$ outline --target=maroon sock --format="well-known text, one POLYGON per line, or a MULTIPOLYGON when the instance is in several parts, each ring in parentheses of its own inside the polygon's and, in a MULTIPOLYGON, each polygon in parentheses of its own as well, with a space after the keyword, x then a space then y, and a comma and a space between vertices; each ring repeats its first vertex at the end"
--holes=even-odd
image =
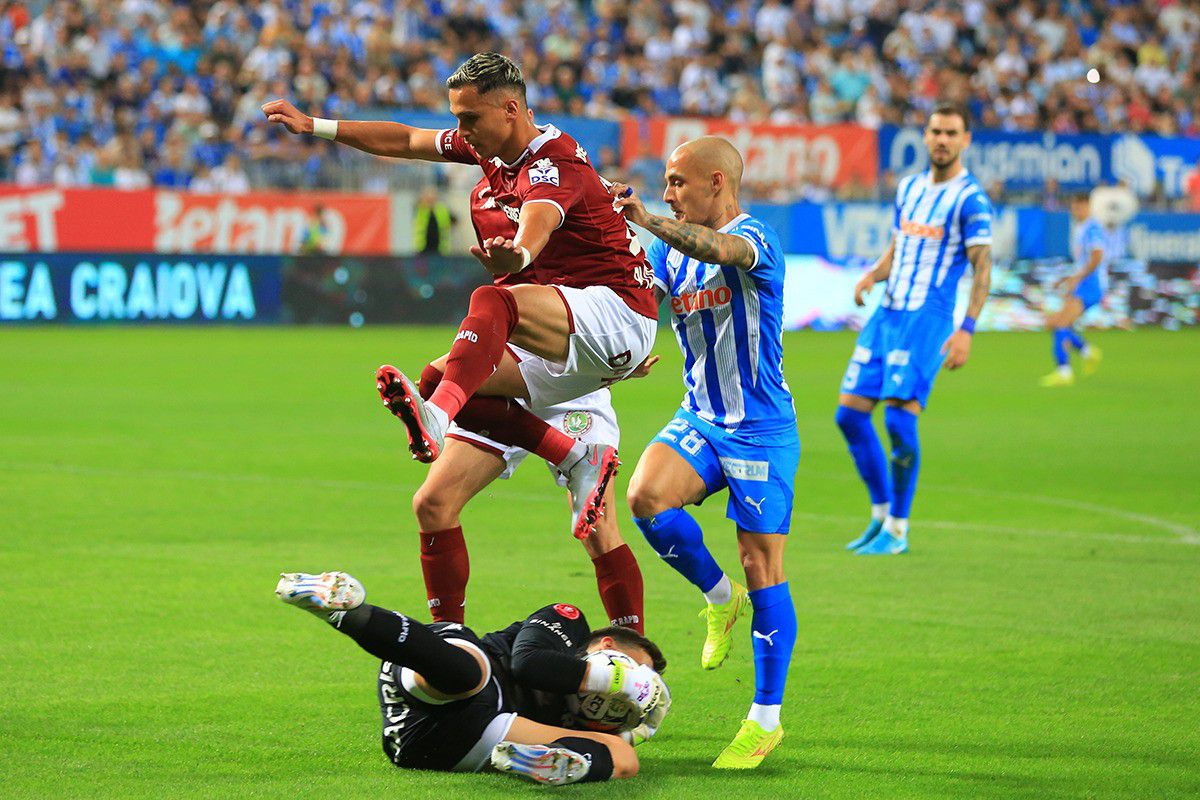
POLYGON ((623 545, 593 559, 600 597, 612 624, 628 627, 644 636, 644 611, 643 578, 635 556, 627 545, 623 545))
POLYGON ((435 622, 450 622, 463 623, 465 614, 465 593, 469 575, 469 559, 461 526, 439 531, 421 531, 420 536, 421 562, 431 615, 435 622))
POLYGON ((518 313, 516 301, 510 291, 494 286, 486 286, 475 290, 472 295, 467 315, 463 320, 449 352, 445 374, 428 401, 443 409, 452 421, 467 401, 496 369, 503 355, 508 339, 517 323, 518 313))
MULTIPOLYGON (((554 464, 561 464, 567 457, 576 440, 565 433, 554 428, 519 404, 506 398, 496 397, 473 396, 463 405, 455 420, 462 427, 507 445, 519 447, 533 453, 554 464)), ((427 365, 420 376, 419 393, 424 399, 429 399, 443 380, 444 374, 431 365, 427 365)))

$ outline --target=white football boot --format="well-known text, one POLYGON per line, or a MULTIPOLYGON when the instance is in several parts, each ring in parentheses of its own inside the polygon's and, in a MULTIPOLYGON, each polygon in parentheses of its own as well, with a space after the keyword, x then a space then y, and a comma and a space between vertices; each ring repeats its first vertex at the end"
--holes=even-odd
POLYGON ((591 763, 581 755, 566 748, 508 742, 501 742, 492 749, 491 764, 498 771, 514 773, 540 784, 553 785, 564 785, 581 781, 588 773, 591 763))
POLYGON ((282 573, 274 593, 284 602, 326 618, 332 612, 353 610, 365 602, 365 589, 359 581, 345 572, 334 571, 318 574, 296 573, 282 573))
POLYGON ((600 518, 605 512, 605 496, 608 484, 617 473, 620 463, 616 449, 610 445, 589 444, 584 456, 565 472, 572 505, 572 517, 573 535, 580 540, 588 538, 595 529, 600 518))

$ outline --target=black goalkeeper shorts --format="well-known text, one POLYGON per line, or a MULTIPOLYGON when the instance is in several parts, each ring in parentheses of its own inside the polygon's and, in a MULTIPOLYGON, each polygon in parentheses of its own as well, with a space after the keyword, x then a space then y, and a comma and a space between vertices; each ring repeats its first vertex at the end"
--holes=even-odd
MULTIPOLYGON (((415 685, 412 670, 382 661, 378 679, 378 693, 382 717, 382 743, 385 753, 395 765, 402 768, 447 771, 478 771, 488 764, 492 748, 503 739, 516 716, 506 709, 505 698, 493 666, 493 673, 487 685, 477 694, 467 699, 442 703, 427 696, 415 685)), ((453 623, 435 623, 427 626, 443 639, 464 641, 477 647, 486 654, 478 637, 469 628, 453 623)))

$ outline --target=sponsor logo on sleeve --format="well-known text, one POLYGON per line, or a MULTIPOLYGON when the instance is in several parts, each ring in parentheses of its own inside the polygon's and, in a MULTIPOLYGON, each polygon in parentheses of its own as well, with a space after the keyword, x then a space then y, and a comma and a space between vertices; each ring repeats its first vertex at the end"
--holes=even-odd
POLYGON ((529 170, 529 181, 531 185, 542 183, 558 186, 560 185, 560 180, 558 167, 553 164, 549 159, 541 159, 533 164, 529 170))

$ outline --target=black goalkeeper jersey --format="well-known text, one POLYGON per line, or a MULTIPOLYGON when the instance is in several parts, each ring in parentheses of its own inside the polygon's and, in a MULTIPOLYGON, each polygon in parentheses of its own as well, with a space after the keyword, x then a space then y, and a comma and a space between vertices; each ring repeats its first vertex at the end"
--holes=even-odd
POLYGON ((506 707, 524 717, 543 724, 562 725, 566 710, 564 696, 577 692, 585 674, 586 666, 579 654, 589 638, 590 628, 582 611, 575 606, 560 603, 543 607, 522 621, 516 622, 502 630, 486 634, 482 641, 503 690, 506 707))

